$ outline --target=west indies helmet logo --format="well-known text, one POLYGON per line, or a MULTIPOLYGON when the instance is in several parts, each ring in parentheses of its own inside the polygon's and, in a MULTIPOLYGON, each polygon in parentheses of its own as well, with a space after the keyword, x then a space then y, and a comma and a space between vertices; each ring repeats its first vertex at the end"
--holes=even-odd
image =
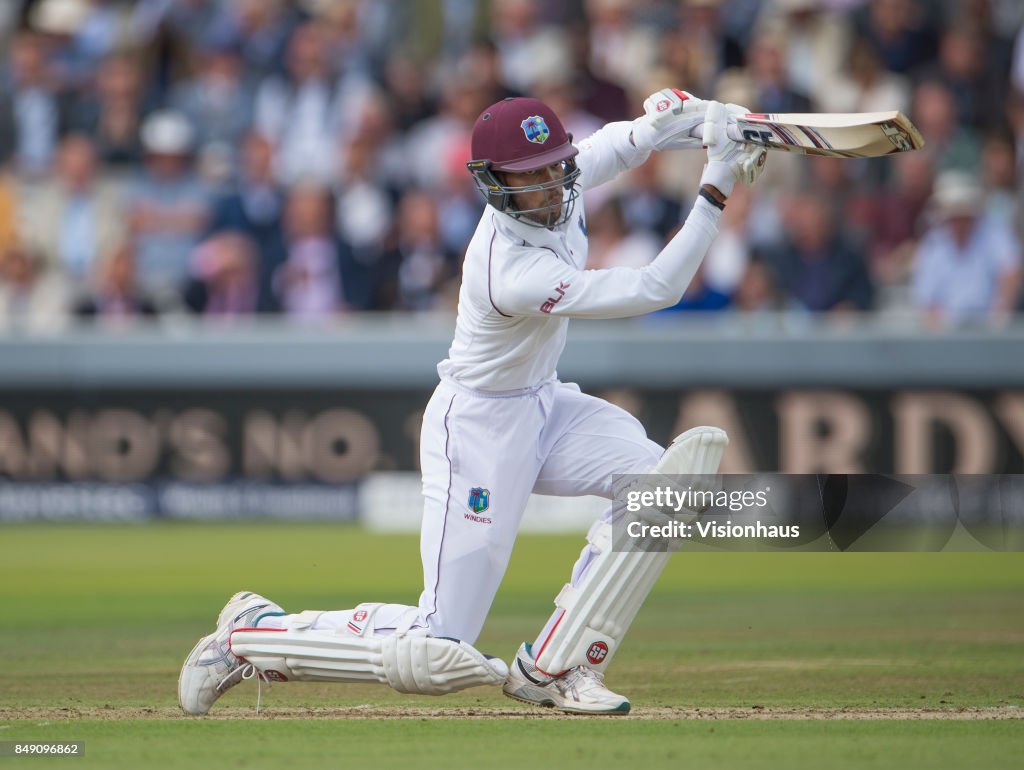
POLYGON ((486 511, 489 507, 489 497, 490 493, 488 489, 479 487, 475 487, 470 489, 468 504, 469 508, 478 514, 486 511))
POLYGON ((545 143, 550 135, 550 131, 543 117, 535 115, 528 118, 522 121, 521 126, 527 138, 530 142, 541 144, 545 143))

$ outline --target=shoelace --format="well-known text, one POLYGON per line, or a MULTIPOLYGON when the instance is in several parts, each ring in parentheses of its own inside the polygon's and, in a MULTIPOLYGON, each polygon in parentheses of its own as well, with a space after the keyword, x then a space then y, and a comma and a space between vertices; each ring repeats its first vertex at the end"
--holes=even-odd
POLYGON ((565 687, 571 687, 581 680, 588 682, 595 683, 599 686, 604 686, 604 673, 582 666, 576 666, 568 675, 564 681, 565 687))
POLYGON ((216 691, 221 692, 234 684, 233 679, 240 671, 240 678, 237 682, 246 681, 255 678, 257 682, 258 692, 256 711, 258 717, 261 713, 262 683, 266 682, 269 688, 271 685, 270 681, 264 678, 255 665, 245 661, 241 661, 239 666, 232 670, 217 686, 216 691))

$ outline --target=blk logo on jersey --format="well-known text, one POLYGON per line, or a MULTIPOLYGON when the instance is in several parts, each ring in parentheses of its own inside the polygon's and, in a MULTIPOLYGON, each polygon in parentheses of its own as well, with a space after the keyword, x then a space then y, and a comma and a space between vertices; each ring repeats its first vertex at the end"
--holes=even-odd
POLYGON ((607 657, 609 650, 607 644, 602 641, 599 641, 592 644, 587 651, 587 659, 590 663, 595 665, 599 664, 607 657))
POLYGON ((566 282, 560 282, 554 291, 554 295, 550 297, 541 305, 539 309, 541 312, 550 314, 554 308, 561 300, 565 295, 566 291, 570 286, 570 284, 566 282))
POLYGON ((470 489, 468 504, 471 510, 478 514, 486 511, 489 507, 489 490, 479 487, 475 487, 470 489))
POLYGON ((551 133, 542 116, 531 116, 521 122, 521 126, 527 139, 533 143, 542 144, 546 142, 551 133))

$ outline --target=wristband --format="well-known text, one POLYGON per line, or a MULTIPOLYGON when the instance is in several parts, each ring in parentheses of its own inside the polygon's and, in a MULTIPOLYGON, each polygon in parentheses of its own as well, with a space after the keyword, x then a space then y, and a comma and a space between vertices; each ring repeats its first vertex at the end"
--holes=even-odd
POLYGON ((698 190, 698 195, 710 203, 718 209, 724 211, 725 207, 725 203, 718 200, 702 187, 698 190))

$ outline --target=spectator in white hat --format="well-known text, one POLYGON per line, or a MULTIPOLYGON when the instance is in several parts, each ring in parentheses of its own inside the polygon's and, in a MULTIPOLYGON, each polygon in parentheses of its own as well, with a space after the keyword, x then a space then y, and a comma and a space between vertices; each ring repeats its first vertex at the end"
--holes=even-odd
POLYGON ((210 204, 208 191, 195 176, 192 169, 194 134, 192 127, 181 113, 163 110, 155 112, 145 120, 141 134, 145 157, 145 170, 128 197, 129 223, 135 238, 139 284, 142 289, 172 304, 177 300, 189 274, 189 257, 206 223, 210 204))
POLYGON ((1021 245, 1005 220, 987 213, 983 188, 973 175, 959 171, 947 171, 937 181, 932 203, 935 223, 923 237, 917 251, 914 267, 912 288, 915 305, 925 313, 925 320, 931 327, 945 327, 975 322, 999 323, 1011 313, 1019 296, 1021 273, 1021 245))

